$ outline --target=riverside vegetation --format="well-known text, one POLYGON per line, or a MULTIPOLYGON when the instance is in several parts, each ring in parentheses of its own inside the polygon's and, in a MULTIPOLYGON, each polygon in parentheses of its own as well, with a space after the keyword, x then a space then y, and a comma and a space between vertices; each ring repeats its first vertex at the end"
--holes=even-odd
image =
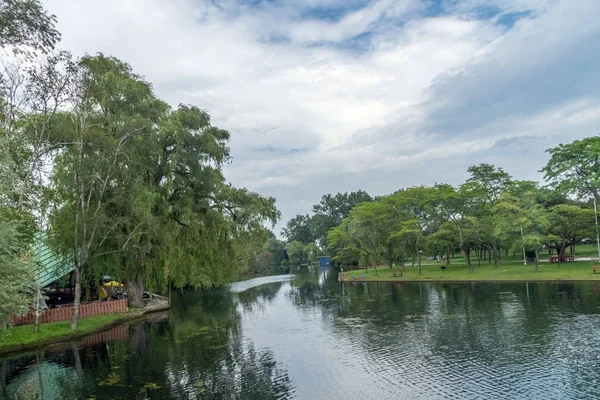
POLYGON ((38 267, 29 252, 35 233, 43 230, 53 251, 74 263, 75 305, 71 329, 77 329, 82 288, 106 273, 127 282, 130 305, 140 306, 144 289, 161 291, 168 287, 211 287, 230 282, 250 272, 265 273, 270 267, 308 262, 323 254, 332 255, 336 264, 373 265, 373 273, 385 275, 376 265, 404 266, 410 261, 417 275, 428 275, 430 266, 421 262, 428 257, 440 258, 449 268, 438 280, 454 274, 461 268, 454 254, 459 253, 469 276, 481 275, 480 263, 493 265, 495 278, 512 267, 507 257, 515 253, 532 262, 536 277, 543 278, 550 267, 574 278, 578 264, 540 267, 541 252, 550 249, 561 259, 583 243, 594 244, 598 231, 594 208, 600 187, 600 135, 551 148, 543 183, 515 180, 501 168, 483 163, 469 168, 469 179, 456 187, 446 184, 400 189, 388 195, 374 197, 363 191, 324 196, 309 215, 298 215, 286 223, 281 241, 265 225, 274 225, 280 217, 273 198, 230 185, 224 177, 222 166, 231 160, 228 132, 211 124, 210 115, 196 105, 171 106, 156 97, 152 86, 126 62, 102 53, 78 58, 59 48, 61 34, 55 29, 56 17, 47 13, 38 0, 8 0, 0 3, 0 43, 3 59, 0 82, 0 263, 4 285, 0 295, 0 327, 7 327, 12 315, 26 312, 39 291, 35 278, 38 267))

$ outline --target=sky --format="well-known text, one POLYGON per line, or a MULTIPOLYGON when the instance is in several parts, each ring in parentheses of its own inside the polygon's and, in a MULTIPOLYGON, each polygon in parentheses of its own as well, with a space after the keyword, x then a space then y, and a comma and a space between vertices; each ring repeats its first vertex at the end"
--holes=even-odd
POLYGON ((154 84, 156 95, 173 105, 189 103, 209 111, 213 124, 231 132, 232 162, 225 167, 226 178, 234 184, 276 198, 283 219, 275 228, 276 233, 294 215, 308 213, 324 194, 363 189, 376 196, 405 187, 438 183, 460 184, 467 176, 468 166, 483 163, 498 165, 518 179, 542 179, 539 171, 548 159, 545 149, 600 133, 600 0, 142 0, 42 0, 46 8, 58 16, 58 27, 63 36, 61 47, 79 55, 101 52, 129 62, 135 71, 154 84))

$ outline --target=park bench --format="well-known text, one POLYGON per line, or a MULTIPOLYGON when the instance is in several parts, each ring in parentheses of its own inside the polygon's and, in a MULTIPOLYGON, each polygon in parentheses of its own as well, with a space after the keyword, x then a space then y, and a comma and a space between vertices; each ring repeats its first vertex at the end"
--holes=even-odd
POLYGON ((403 275, 403 271, 401 270, 395 270, 393 273, 393 277, 402 277, 403 275))
POLYGON ((575 260, 574 256, 572 255, 565 255, 565 256, 558 257, 560 256, 553 256, 549 257, 549 262, 554 263, 570 262, 574 262, 575 260))
POLYGON ((600 271, 600 265, 592 265, 592 267, 591 267, 594 273, 594 274, 598 271, 600 271))

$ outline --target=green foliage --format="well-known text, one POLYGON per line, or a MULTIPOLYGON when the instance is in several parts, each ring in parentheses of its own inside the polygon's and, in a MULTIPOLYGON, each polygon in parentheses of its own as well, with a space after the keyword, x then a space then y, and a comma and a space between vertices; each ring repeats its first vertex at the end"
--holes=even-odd
POLYGON ((35 294, 37 289, 35 280, 37 267, 27 252, 27 241, 23 239, 19 232, 17 224, 0 216, 0 250, 0 268, 2 279, 2 290, 0 290, 0 328, 6 327, 13 315, 19 315, 28 312, 29 308, 34 302, 35 294))
POLYGON ((536 253, 536 272, 539 268, 539 253, 543 248, 554 249, 563 256, 567 249, 594 235, 594 213, 587 204, 568 197, 568 193, 581 192, 594 193, 600 171, 598 164, 598 136, 551 149, 552 157, 545 170, 547 179, 560 190, 540 188, 536 182, 514 180, 501 168, 486 164, 469 167, 470 177, 457 189, 447 184, 437 184, 431 187, 422 186, 399 190, 387 196, 380 196, 371 203, 364 203, 353 208, 348 217, 328 232, 329 248, 336 262, 355 264, 369 260, 387 258, 391 267, 395 263, 403 263, 410 258, 420 267, 422 250, 430 257, 441 257, 448 265, 457 250, 461 253, 470 272, 474 272, 472 257, 477 257, 477 266, 484 260, 493 260, 497 267, 501 263, 501 252, 536 253))
POLYGON ((546 247, 557 249, 560 253, 564 253, 567 247, 575 245, 579 243, 584 239, 593 235, 594 214, 593 210, 583 208, 576 206, 563 204, 555 206, 549 209, 548 219, 549 225, 548 233, 545 240, 546 247))
POLYGON ((285 245, 285 249, 289 258, 291 263, 297 264, 306 260, 307 258, 306 250, 305 245, 301 242, 295 240, 285 245))
POLYGON ((314 214, 311 219, 311 228, 315 239, 325 248, 327 247, 327 234, 329 230, 341 224, 342 220, 348 216, 353 208, 360 203, 373 201, 372 197, 364 191, 360 190, 354 192, 350 192, 338 193, 333 196, 329 194, 323 196, 321 200, 318 204, 314 205, 312 210, 314 214))
POLYGON ((60 33, 55 29, 56 17, 47 13, 39 0, 3 0, 0 4, 0 47, 11 46, 26 46, 31 47, 36 50, 46 50, 54 48, 55 44, 60 40, 60 33))
POLYGON ((542 170, 545 174, 545 179, 553 186, 559 190, 568 193, 577 193, 585 197, 592 195, 598 197, 600 189, 600 136, 594 136, 580 140, 576 140, 569 144, 562 144, 547 151, 551 156, 547 164, 542 170))
MULTIPOLYGON (((81 59, 80 97, 86 110, 85 118, 89 125, 83 130, 74 127, 67 134, 78 138, 80 145, 68 147, 57 159, 54 177, 57 190, 62 196, 52 217, 56 247, 65 252, 77 247, 88 246, 86 264, 96 276, 108 273, 120 278, 135 281, 141 279, 151 288, 164 288, 169 281, 179 287, 220 285, 234 279, 248 267, 258 262, 267 239, 264 222, 274 224, 280 216, 273 198, 266 198, 245 189, 238 189, 226 184, 221 170, 223 163, 229 159, 228 132, 210 125, 210 116, 198 107, 182 105, 173 111, 154 96, 150 85, 132 71, 130 66, 114 58, 99 55, 81 59), (73 219, 74 209, 82 204, 91 204, 79 221, 73 219), (78 187, 73 175, 82 177, 85 194, 77 196, 78 187), (73 224, 87 223, 86 230, 73 224)), ((74 120, 79 121, 84 117, 75 110, 74 120)))
POLYGON ((286 227, 282 229, 282 234, 288 242, 296 240, 301 242, 306 245, 310 243, 315 242, 324 249, 328 248, 328 232, 333 228, 340 225, 343 219, 349 216, 352 209, 357 205, 361 203, 374 201, 369 194, 361 190, 354 192, 337 193, 336 195, 325 194, 319 203, 314 205, 312 209, 313 215, 298 215, 287 222, 286 227))
POLYGON ((313 233, 311 225, 312 219, 309 215, 297 215, 297 216, 289 220, 286 225, 282 231, 282 236, 284 236, 288 242, 298 241, 305 245, 315 241, 315 237, 313 233))

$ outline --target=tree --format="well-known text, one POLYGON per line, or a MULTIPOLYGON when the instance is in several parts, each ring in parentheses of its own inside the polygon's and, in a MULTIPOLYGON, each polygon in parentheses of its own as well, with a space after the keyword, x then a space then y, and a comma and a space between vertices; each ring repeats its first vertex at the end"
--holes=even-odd
POLYGON ((37 292, 36 273, 37 268, 27 251, 29 242, 23 239, 15 222, 8 220, 0 213, 0 225, 3 227, 0 230, 0 269, 2 272, 2 289, 0 292, 0 328, 6 328, 10 322, 13 315, 18 315, 28 313, 30 306, 34 305, 35 294, 37 292))
POLYGON ((45 50, 52 49, 60 39, 60 34, 55 28, 56 20, 55 16, 47 13, 39 0, 3 0, 0 4, 0 47, 12 46, 14 47, 25 46, 30 47, 36 50, 45 50))
POLYGON ((460 186, 460 191, 464 194, 464 198, 469 208, 470 215, 476 217, 481 227, 481 232, 486 231, 491 245, 495 267, 498 267, 499 263, 498 241, 495 234, 493 215, 493 208, 502 195, 508 188, 512 181, 510 175, 500 168, 487 164, 482 164, 469 167, 468 171, 471 175, 464 184, 460 186), (483 225, 490 225, 486 227, 483 225))
POLYGON ((285 249, 289 258, 292 263, 296 264, 300 263, 306 259, 305 246, 299 241, 295 240, 285 245, 285 249))
POLYGON ((10 322, 13 315, 26 313, 34 302, 34 298, 37 291, 37 285, 35 280, 37 268, 27 251, 32 241, 32 230, 23 227, 22 217, 15 221, 13 210, 6 206, 7 194, 11 192, 11 185, 14 175, 14 169, 5 149, 3 137, 0 137, 0 227, 0 268, 3 284, 0 293, 0 328, 5 328, 10 322))
POLYGON ((598 255, 600 258, 600 229, 598 223, 597 206, 600 189, 600 136, 594 136, 580 140, 576 140, 569 144, 561 144, 554 148, 546 150, 552 156, 547 164, 541 171, 545 173, 545 179, 555 188, 565 193, 574 193, 583 198, 592 198, 594 205, 597 247, 598 245, 598 255))
MULTIPOLYGON (((348 235, 353 246, 361 251, 371 259, 376 274, 377 276, 377 262, 384 250, 384 245, 388 235, 386 230, 385 217, 385 205, 379 202, 368 202, 359 204, 352 209, 348 218, 347 227, 348 235)), ((365 270, 368 271, 368 266, 365 270)))
POLYGON ((318 258, 321 253, 321 251, 317 244, 313 242, 306 245, 304 251, 309 262, 310 261, 314 261, 318 258))
POLYGON ((539 253, 540 249, 545 243, 545 239, 549 228, 548 213, 546 209, 538 202, 539 196, 536 186, 530 186, 527 192, 518 191, 519 197, 514 196, 507 192, 495 205, 494 210, 496 221, 495 225, 498 230, 497 236, 506 235, 513 246, 516 246, 523 251, 524 263, 526 266, 526 253, 525 249, 533 249, 535 252, 535 270, 539 271, 539 253))
POLYGON ((339 226, 332 228, 328 233, 328 240, 329 248, 333 253, 332 260, 342 264, 351 264, 358 265, 361 255, 361 250, 356 247, 352 242, 348 230, 348 218, 345 218, 339 226))
POLYGON ((288 221, 286 225, 282 231, 282 235, 287 239, 288 243, 295 241, 299 241, 304 245, 315 241, 315 238, 312 232, 311 223, 311 217, 308 215, 297 215, 297 216, 288 221))
MULTIPOLYGON (((119 192, 114 189, 119 174, 129 170, 126 148, 135 138, 151 128, 156 109, 163 106, 153 96, 150 85, 133 73, 128 65, 112 58, 99 55, 95 57, 86 56, 79 61, 77 76, 73 83, 73 107, 63 126, 66 137, 72 143, 56 158, 53 178, 57 195, 55 201, 57 205, 51 217, 54 245, 63 254, 72 254, 75 270, 75 296, 72 329, 77 329, 82 281, 86 267, 91 259, 102 256, 101 247, 114 236, 124 233, 115 231, 119 223, 113 223, 108 229, 105 222, 112 220, 109 206, 118 201, 119 192)), ((133 237, 140 234, 137 224, 131 231, 125 232, 122 247, 110 249, 115 253, 125 248, 133 237)))
POLYGON ((396 237, 405 237, 414 244, 414 257, 417 261, 419 275, 422 271, 421 264, 421 253, 425 243, 425 236, 428 231, 434 231, 434 219, 432 218, 436 189, 422 186, 399 191, 385 199, 394 211, 394 215, 398 218, 398 229, 392 235, 396 237))
POLYGON ((462 191, 458 191, 450 185, 439 184, 435 186, 435 204, 433 208, 438 219, 447 221, 440 226, 440 228, 453 233, 454 237, 458 238, 459 247, 467 263, 469 272, 474 272, 473 266, 471 260, 471 251, 473 246, 478 242, 476 224, 477 226, 477 218, 469 215, 472 205, 467 201, 466 194, 462 191))
POLYGON ((312 210, 314 214, 311 219, 312 230, 315 240, 319 242, 323 248, 327 248, 327 235, 330 229, 340 225, 343 219, 347 217, 355 206, 360 203, 373 201, 372 197, 364 191, 360 190, 354 192, 350 192, 338 193, 335 195, 328 194, 324 195, 318 204, 314 205, 312 210))
POLYGON ((567 247, 576 245, 591 234, 593 230, 592 225, 594 214, 592 210, 582 208, 577 206, 562 204, 550 208, 548 216, 548 233, 544 240, 548 248, 556 249, 559 259, 565 256, 567 247))
POLYGON ((267 251, 272 254, 272 258, 273 264, 278 266, 283 264, 286 261, 285 243, 277 239, 274 234, 270 231, 270 237, 267 242, 265 246, 267 251))

